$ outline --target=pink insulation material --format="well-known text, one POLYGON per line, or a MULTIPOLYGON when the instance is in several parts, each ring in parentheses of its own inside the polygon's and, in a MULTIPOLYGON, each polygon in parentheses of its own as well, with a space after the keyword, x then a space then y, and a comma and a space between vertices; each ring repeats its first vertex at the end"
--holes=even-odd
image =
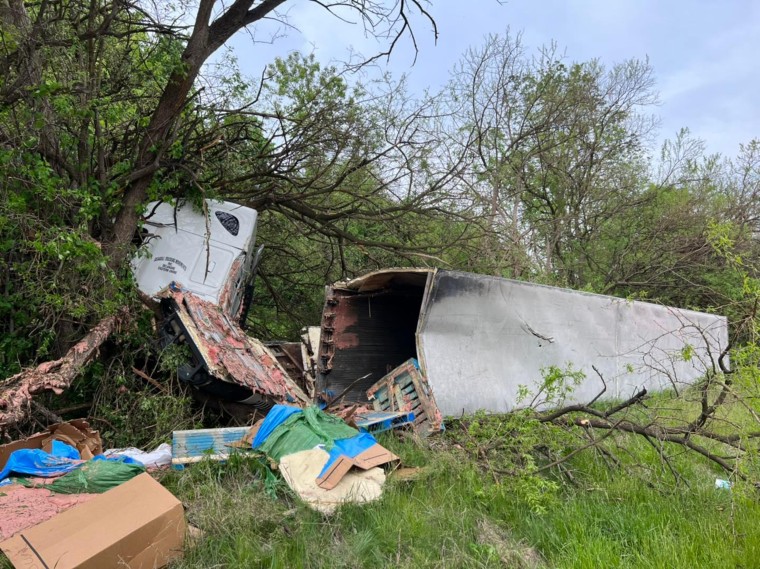
POLYGON ((82 494, 66 495, 56 494, 44 488, 28 488, 15 484, 0 487, 0 541, 6 540, 17 533, 45 521, 70 508, 79 504, 84 503, 98 496, 98 494, 82 494))
POLYGON ((191 339, 202 354, 209 372, 219 379, 251 388, 254 392, 269 396, 274 402, 301 405, 310 405, 310 399, 280 365, 273 354, 259 341, 245 334, 242 329, 217 306, 186 292, 166 292, 177 304, 180 318, 190 331, 191 339))

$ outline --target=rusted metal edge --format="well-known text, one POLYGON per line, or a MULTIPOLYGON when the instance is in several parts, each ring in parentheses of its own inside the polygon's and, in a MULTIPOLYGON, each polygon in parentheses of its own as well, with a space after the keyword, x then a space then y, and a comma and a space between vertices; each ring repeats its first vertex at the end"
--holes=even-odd
POLYGON ((332 285, 332 289, 337 289, 350 290, 358 292, 367 292, 386 288, 389 282, 395 278, 414 278, 413 275, 429 275, 435 272, 436 268, 388 268, 374 271, 353 279, 346 281, 340 281, 332 285))

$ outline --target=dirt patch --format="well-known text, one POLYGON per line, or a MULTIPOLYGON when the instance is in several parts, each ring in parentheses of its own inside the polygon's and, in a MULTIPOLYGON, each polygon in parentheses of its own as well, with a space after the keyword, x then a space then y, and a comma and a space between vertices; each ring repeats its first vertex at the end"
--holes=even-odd
POLYGON ((504 566, 519 569, 541 569, 546 567, 545 561, 540 553, 535 549, 515 538, 506 530, 487 518, 483 518, 478 523, 479 534, 478 543, 482 545, 491 547, 504 566))

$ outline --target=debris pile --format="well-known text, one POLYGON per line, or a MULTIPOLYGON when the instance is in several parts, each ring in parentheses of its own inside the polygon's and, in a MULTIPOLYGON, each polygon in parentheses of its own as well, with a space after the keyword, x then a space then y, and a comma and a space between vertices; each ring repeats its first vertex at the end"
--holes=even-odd
POLYGON ((0 549, 15 567, 74 569, 80 567, 162 567, 181 555, 185 537, 185 520, 181 503, 146 472, 147 465, 129 456, 110 451, 109 456, 103 455, 100 435, 83 419, 51 425, 46 431, 0 447, 0 549))
MULTIPOLYGON (((686 345, 702 356, 719 354, 727 344, 725 318, 484 276, 429 269, 392 269, 329 286, 320 327, 305 328, 300 342, 264 343, 247 335, 238 323, 241 305, 224 286, 217 296, 196 294, 173 281, 157 293, 166 318, 160 330, 163 347, 177 342, 188 346, 192 357, 178 369, 178 377, 202 394, 251 406, 249 426, 174 431, 171 442, 149 452, 133 448, 104 450, 100 435, 83 420, 54 424, 42 433, 0 447, 0 547, 16 567, 107 567, 122 563, 130 567, 162 567, 181 554, 187 528, 182 504, 153 478, 154 470, 169 467, 180 470, 202 461, 226 461, 235 451, 265 457, 267 478, 278 471, 291 490, 309 507, 329 515, 343 503, 368 503, 381 497, 388 469, 398 470, 398 481, 411 481, 423 475, 419 469, 400 468, 400 458, 378 443, 375 434, 390 431, 425 438, 444 430, 443 416, 484 409, 495 412, 512 410, 523 379, 540 379, 541 366, 562 365, 569 359, 600 362, 611 382, 608 395, 614 397, 638 382, 654 383, 652 370, 668 360, 688 383, 705 371, 681 356, 686 345), (22 523, 15 513, 26 507, 35 512, 22 523), (623 345, 620 337, 635 337, 637 345, 623 345), (619 330, 635 328, 636 334, 618 334, 619 330)), ((582 381, 573 396, 600 392, 594 378, 582 381)))

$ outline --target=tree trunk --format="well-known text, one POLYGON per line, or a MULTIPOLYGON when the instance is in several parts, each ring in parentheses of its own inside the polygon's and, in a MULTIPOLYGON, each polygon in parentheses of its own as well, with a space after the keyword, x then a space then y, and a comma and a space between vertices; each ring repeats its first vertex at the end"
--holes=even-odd
POLYGON ((170 142, 172 130, 179 116, 202 65, 209 55, 206 48, 207 26, 204 33, 194 32, 182 56, 183 67, 172 72, 140 144, 134 171, 142 174, 126 189, 121 209, 117 215, 109 238, 105 244, 105 248, 110 260, 111 268, 117 268, 123 261, 139 220, 139 208, 147 198, 147 191, 158 168, 158 164, 163 152, 170 142))
POLYGON ((84 366, 96 356, 99 348, 126 315, 122 312, 104 319, 96 326, 63 357, 57 360, 43 363, 35 368, 26 370, 3 381, 3 392, 0 398, 0 429, 4 429, 23 420, 29 410, 29 405, 33 396, 48 391, 61 394, 81 372, 84 366))

